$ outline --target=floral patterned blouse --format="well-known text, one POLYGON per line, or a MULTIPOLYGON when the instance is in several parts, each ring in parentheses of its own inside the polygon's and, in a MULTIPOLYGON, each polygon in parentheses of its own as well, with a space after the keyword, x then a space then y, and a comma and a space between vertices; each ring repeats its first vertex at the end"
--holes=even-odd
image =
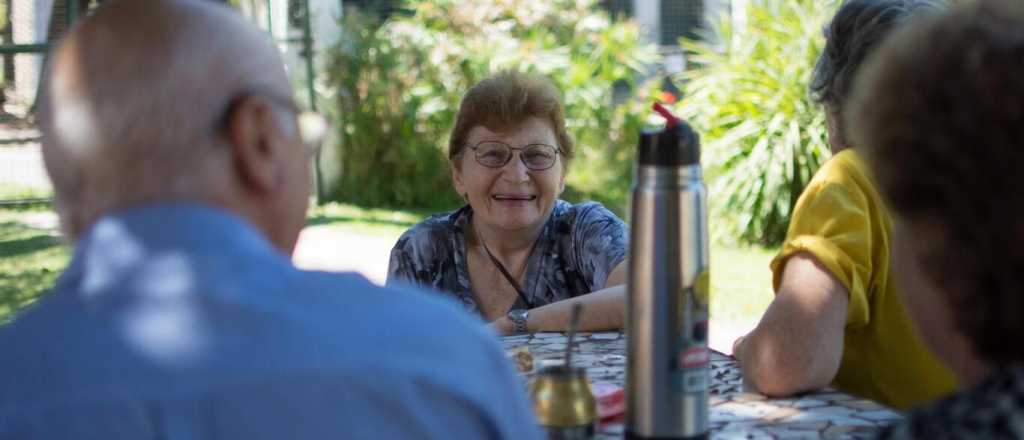
MULTIPOLYGON (((522 287, 528 303, 518 298, 512 308, 533 308, 602 289, 611 271, 626 258, 629 234, 626 224, 599 203, 589 202, 574 205, 558 199, 528 259, 522 287)), ((467 265, 464 229, 472 217, 473 211, 468 205, 454 211, 431 216, 407 231, 400 237, 391 252, 387 283, 404 282, 433 289, 450 295, 463 304, 468 311, 481 313, 471 289, 467 265)))

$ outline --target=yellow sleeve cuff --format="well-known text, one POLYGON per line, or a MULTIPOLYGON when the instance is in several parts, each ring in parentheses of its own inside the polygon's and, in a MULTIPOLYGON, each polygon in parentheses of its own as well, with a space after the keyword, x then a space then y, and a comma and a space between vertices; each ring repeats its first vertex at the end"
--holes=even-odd
POLYGON ((832 274, 847 290, 849 294, 849 303, 847 308, 846 323, 847 327, 857 327, 865 325, 870 321, 866 282, 856 275, 857 269, 853 260, 838 246, 824 237, 812 235, 800 235, 787 241, 777 256, 771 261, 770 266, 773 273, 773 288, 776 293, 781 285, 783 272, 786 262, 792 255, 803 252, 810 254, 832 274))

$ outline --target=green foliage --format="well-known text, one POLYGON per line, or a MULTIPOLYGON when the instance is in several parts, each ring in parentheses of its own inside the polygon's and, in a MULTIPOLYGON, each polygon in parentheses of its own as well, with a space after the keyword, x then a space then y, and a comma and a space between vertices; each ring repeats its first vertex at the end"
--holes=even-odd
POLYGON ((338 134, 339 176, 330 187, 331 198, 366 206, 395 206, 425 208, 448 208, 459 202, 451 187, 446 151, 448 137, 462 94, 476 82, 504 68, 547 74, 563 92, 568 129, 577 143, 577 159, 569 170, 567 198, 600 200, 621 213, 625 206, 637 133, 656 85, 638 83, 638 73, 658 58, 653 47, 642 45, 639 27, 635 23, 611 20, 592 0, 485 0, 470 2, 435 0, 409 2, 409 15, 393 16, 382 24, 346 10, 345 34, 329 56, 327 99, 338 134), (613 105, 612 92, 616 83, 632 88, 634 97, 619 105, 613 105))
POLYGON ((833 8, 814 0, 750 0, 745 27, 734 28, 730 19, 725 16, 714 25, 719 43, 684 42, 685 48, 692 53, 691 60, 701 67, 683 73, 685 99, 676 106, 679 114, 688 119, 703 136, 705 165, 708 169, 713 217, 723 222, 716 227, 717 238, 769 245, 778 244, 784 237, 795 202, 814 173, 829 156, 825 117, 821 108, 809 97, 808 86, 814 64, 823 47, 822 27, 827 21, 833 8))

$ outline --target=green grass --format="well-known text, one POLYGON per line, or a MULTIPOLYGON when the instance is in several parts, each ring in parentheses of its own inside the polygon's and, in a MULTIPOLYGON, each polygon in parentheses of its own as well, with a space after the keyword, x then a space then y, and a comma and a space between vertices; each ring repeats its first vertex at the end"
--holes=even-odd
POLYGON ((26 224, 23 220, 28 213, 24 211, 1 210, 0 215, 0 322, 5 322, 14 312, 31 303, 49 289, 69 260, 69 252, 62 244, 60 239, 50 230, 37 228, 26 224))
POLYGON ((391 237, 396 237, 430 213, 420 212, 362 208, 354 205, 338 203, 330 203, 325 205, 311 208, 308 221, 309 226, 325 226, 343 228, 347 231, 376 236, 391 237))
POLYGON ((712 292, 710 312, 712 320, 720 327, 747 331, 754 327, 774 296, 771 287, 771 273, 768 265, 776 252, 759 248, 744 248, 715 244, 711 250, 711 278, 712 292))
MULTIPOLYGON (((31 216, 39 214, 39 209, 16 210, 2 209, 0 213, 0 322, 8 320, 12 313, 29 304, 49 289, 69 260, 69 252, 52 230, 32 226, 31 216)), ((768 264, 774 252, 758 248, 744 248, 715 244, 712 248, 711 262, 712 292, 711 315, 718 326, 747 329, 754 325, 772 298, 768 264)), ((419 212, 365 209, 345 204, 331 204, 310 209, 309 226, 343 229, 348 232, 395 238, 427 214, 419 212)))
POLYGON ((0 200, 14 200, 33 199, 48 198, 52 197, 52 190, 48 189, 9 183, 0 184, 0 200))

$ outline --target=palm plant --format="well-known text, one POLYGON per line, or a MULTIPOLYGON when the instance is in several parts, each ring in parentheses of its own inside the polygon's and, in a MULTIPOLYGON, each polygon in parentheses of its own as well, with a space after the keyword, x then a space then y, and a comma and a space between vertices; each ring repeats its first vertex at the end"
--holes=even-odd
POLYGON ((769 245, 778 244, 784 237, 794 205, 811 177, 829 156, 825 116, 807 92, 814 63, 825 43, 820 31, 828 18, 834 2, 821 3, 815 0, 750 0, 745 23, 724 17, 713 24, 715 36, 701 41, 683 41, 684 48, 690 53, 690 60, 699 66, 680 75, 684 97, 677 105, 678 113, 688 119, 703 136, 713 217, 719 220, 713 227, 717 239, 769 245))

